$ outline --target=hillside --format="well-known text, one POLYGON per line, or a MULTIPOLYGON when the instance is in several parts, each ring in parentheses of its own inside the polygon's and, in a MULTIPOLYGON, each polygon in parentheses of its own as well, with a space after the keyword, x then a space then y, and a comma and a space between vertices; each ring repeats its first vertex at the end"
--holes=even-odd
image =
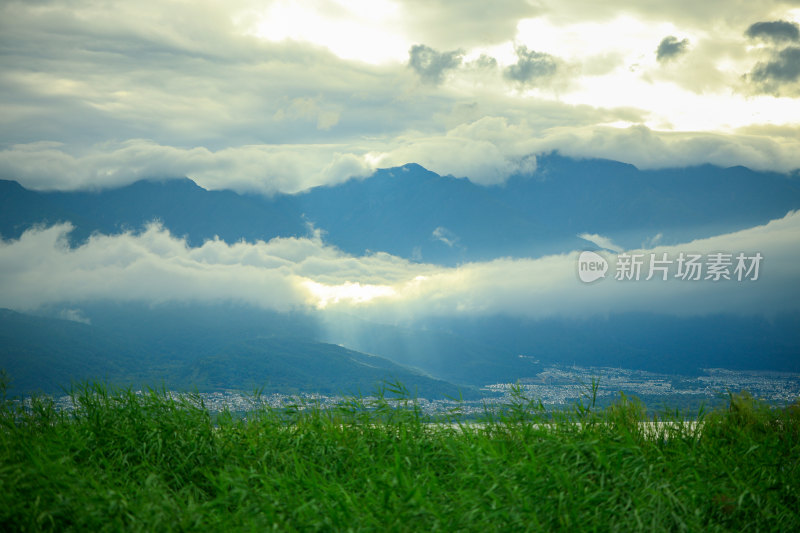
POLYGON ((262 388, 268 392, 296 393, 301 391, 334 394, 369 394, 383 381, 401 381, 412 391, 426 397, 458 396, 460 391, 467 397, 475 396, 467 386, 459 388, 378 356, 364 354, 335 345, 288 335, 278 336, 268 328, 261 328, 262 336, 252 329, 224 328, 198 335, 203 323, 183 324, 174 319, 164 328, 147 328, 146 324, 153 316, 127 328, 112 328, 65 320, 27 315, 8 310, 0 310, 0 367, 8 371, 14 392, 61 392, 73 382, 100 379, 112 384, 137 386, 159 384, 171 389, 207 391, 228 389, 251 390, 262 388))

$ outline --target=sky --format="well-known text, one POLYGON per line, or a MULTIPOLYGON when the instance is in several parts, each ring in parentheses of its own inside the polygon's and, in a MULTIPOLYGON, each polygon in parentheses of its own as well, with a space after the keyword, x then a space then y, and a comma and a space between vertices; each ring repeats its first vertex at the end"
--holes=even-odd
MULTIPOLYGON (((438 0, 180 1, 6 0, 0 3, 0 176, 39 190, 102 189, 150 177, 189 177, 205 188, 270 195, 368 177, 375 169, 417 163, 440 174, 467 178, 479 184, 500 184, 514 174, 536 174, 536 155, 556 150, 570 157, 605 157, 649 169, 704 164, 789 172, 800 168, 800 1, 703 0, 641 1, 546 0, 532 1, 438 0)), ((506 258, 445 268, 378 253, 354 258, 325 243, 322 235, 251 243, 211 241, 195 249, 157 224, 139 234, 97 235, 76 249, 66 245, 67 225, 33 229, 16 241, 0 241, 0 306, 29 311, 52 303, 101 298, 151 301, 230 299, 274 309, 334 309, 392 320, 439 315, 509 312, 532 317, 651 309, 655 300, 666 313, 797 311, 800 215, 792 213, 754 228, 668 248, 653 243, 646 252, 763 252, 764 276, 756 282, 701 283, 663 282, 581 284, 576 273, 578 250, 542 258, 506 258)), ((617 253, 612 236, 587 231, 583 237, 617 253)), ((66 310, 80 320, 80 308, 66 310)))
POLYGON ((36 189, 84 189, 112 187, 150 176, 188 176, 206 188, 265 193, 291 192, 370 175, 374 169, 416 162, 440 174, 468 178, 481 184, 500 183, 513 174, 535 172, 536 154, 557 150, 574 157, 603 157, 652 168, 710 163, 786 172, 800 167, 800 1, 690 0, 621 2, 576 0, 500 1, 393 0, 223 1, 4 0, 0 5, 0 175, 36 189))

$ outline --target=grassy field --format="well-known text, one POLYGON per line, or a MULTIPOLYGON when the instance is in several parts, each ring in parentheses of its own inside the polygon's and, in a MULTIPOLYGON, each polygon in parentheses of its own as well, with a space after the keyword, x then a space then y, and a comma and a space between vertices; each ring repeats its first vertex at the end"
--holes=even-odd
POLYGON ((381 398, 367 402, 354 398, 337 409, 256 410, 243 418, 225 414, 213 418, 196 398, 153 391, 143 395, 88 384, 73 391, 74 412, 59 411, 44 397, 25 407, 4 397, 0 409, 0 531, 269 531, 493 531, 539 530, 592 531, 800 531, 800 406, 773 410, 744 394, 732 396, 727 408, 701 415, 699 424, 646 425, 642 405, 624 397, 610 407, 594 410, 590 397, 568 409, 548 413, 539 403, 519 395, 502 410, 487 414, 480 424, 430 424, 409 399, 404 406, 381 398), (642 427, 659 427, 654 435, 642 427))

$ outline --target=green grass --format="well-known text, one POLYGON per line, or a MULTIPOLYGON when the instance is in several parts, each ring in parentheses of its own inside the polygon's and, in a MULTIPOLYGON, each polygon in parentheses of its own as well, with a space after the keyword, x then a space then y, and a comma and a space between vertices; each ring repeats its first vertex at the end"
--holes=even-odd
POLYGON ((745 395, 732 395, 727 408, 702 415, 700 425, 664 424, 656 434, 643 429, 644 409, 637 401, 623 397, 611 407, 595 410, 590 400, 553 413, 519 394, 504 409, 486 414, 481 424, 431 424, 409 399, 404 408, 381 398, 368 402, 355 397, 336 409, 254 410, 244 420, 225 413, 214 418, 195 396, 172 397, 162 390, 139 395, 129 390, 109 390, 100 385, 87 385, 73 390, 74 412, 59 411, 46 397, 24 407, 3 397, 0 412, 0 530, 7 531, 243 531, 494 531, 538 530, 591 531, 800 531, 800 406, 774 410, 745 395))

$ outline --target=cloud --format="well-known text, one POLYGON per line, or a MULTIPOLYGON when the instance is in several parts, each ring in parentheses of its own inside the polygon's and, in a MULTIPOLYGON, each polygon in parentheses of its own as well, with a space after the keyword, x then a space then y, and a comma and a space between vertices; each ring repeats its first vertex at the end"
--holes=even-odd
POLYGON ((296 41, 273 42, 248 35, 229 22, 242 2, 225 3, 165 4, 143 0, 134 10, 124 2, 75 4, 53 1, 45 11, 29 3, 3 3, 0 7, 0 31, 12 46, 2 45, 2 75, 0 79, 0 147, 37 142, 61 142, 80 150, 103 142, 145 138, 159 144, 180 147, 205 147, 213 151, 233 146, 268 144, 323 144, 387 134, 426 123, 432 113, 424 97, 406 102, 401 96, 418 83, 413 71, 399 63, 372 65, 343 60, 324 47, 296 41))
POLYGON ((664 132, 650 129, 640 124, 624 128, 595 127, 553 128, 544 136, 529 140, 535 154, 556 150, 569 157, 594 157, 628 162, 641 169, 672 168, 709 163, 724 167, 739 165, 758 170, 770 170, 788 173, 800 168, 800 139, 789 136, 762 135, 755 130, 745 130, 740 134, 664 132))
POLYGON ((383 253, 357 257, 348 255, 314 237, 274 239, 268 242, 229 244, 215 239, 193 248, 155 224, 139 234, 95 235, 82 245, 70 249, 66 238, 71 228, 67 224, 29 230, 17 240, 0 241, 0 306, 24 311, 55 304, 75 311, 84 302, 102 300, 146 302, 153 305, 168 302, 235 302, 281 311, 298 310, 343 312, 385 322, 422 321, 431 316, 480 316, 500 313, 526 317, 587 316, 617 312, 644 311, 680 315, 699 315, 709 313, 771 314, 800 311, 800 213, 793 213, 762 226, 679 245, 627 251, 642 256, 645 263, 640 280, 621 281, 614 278, 619 264, 615 255, 605 253, 610 265, 608 278, 592 285, 581 284, 577 274, 577 251, 535 259, 499 259, 451 268, 416 263, 383 253), (706 263, 710 253, 731 253, 730 281, 662 279, 658 276, 645 282, 650 254, 673 261, 671 275, 681 253, 700 254, 706 263), (735 256, 740 252, 751 258, 758 252, 762 257, 758 281, 734 279, 735 256))
POLYGON ((620 246, 616 245, 610 238, 596 234, 583 233, 576 235, 580 238, 592 243, 601 248, 615 252, 622 252, 623 250, 620 246))
POLYGON ((789 21, 779 20, 778 21, 760 22, 755 23, 747 28, 745 35, 750 38, 759 38, 772 41, 776 43, 800 41, 800 29, 797 23, 789 21))
POLYGON ((781 95, 787 92, 792 95, 800 95, 800 90, 795 84, 800 78, 800 47, 791 46, 778 51, 769 62, 757 64, 749 75, 749 79, 754 82, 760 91, 777 95, 781 95))
POLYGON ((290 120, 307 120, 315 122, 318 130, 329 130, 339 122, 340 114, 336 109, 326 109, 319 104, 319 98, 314 99, 310 98, 293 98, 287 107, 279 109, 275 114, 274 118, 279 121, 290 120))
POLYGON ((373 319, 422 321, 431 316, 474 316, 504 314, 530 317, 603 315, 609 313, 638 311, 682 315, 701 315, 709 313, 768 314, 800 311, 800 275, 796 268, 800 255, 800 215, 792 213, 783 218, 755 228, 674 246, 628 251, 643 256, 644 266, 640 281, 619 281, 615 279, 618 263, 616 255, 605 253, 611 265, 606 280, 590 285, 581 284, 577 274, 578 251, 536 259, 498 259, 491 262, 466 264, 456 268, 438 270, 393 286, 395 293, 390 297, 376 299, 366 306, 349 308, 348 312, 361 313, 373 319), (681 253, 700 254, 703 262, 708 262, 710 253, 731 252, 730 280, 715 282, 710 280, 691 281, 676 279, 677 260, 681 253), (739 252, 750 258, 761 253, 759 279, 737 281, 734 272, 739 252), (662 282, 657 270, 653 279, 646 281, 651 253, 659 260, 665 255, 671 261, 668 279, 662 282))
POLYGON ((181 148, 160 145, 148 140, 135 139, 121 143, 108 143, 98 146, 79 156, 70 155, 61 143, 35 143, 13 146, 0 152, 0 173, 18 181, 28 188, 43 190, 55 189, 64 190, 87 188, 112 188, 153 176, 172 177, 189 177, 207 189, 230 189, 240 192, 256 192, 266 194, 281 192, 293 193, 318 185, 337 183, 353 177, 366 177, 375 170, 366 160, 363 154, 348 152, 346 147, 331 145, 259 145, 234 147, 213 151, 203 148, 181 148))
POLYGON ((655 235, 646 239, 642 244, 642 248, 653 248, 661 242, 663 238, 663 234, 659 232, 655 235))
POLYGON ((800 78, 800 47, 791 45, 779 49, 779 46, 800 41, 800 27, 796 22, 781 20, 774 21, 753 23, 744 34, 751 39, 761 39, 773 44, 768 49, 770 56, 768 60, 758 62, 745 79, 752 83, 752 87, 755 92, 770 94, 777 96, 800 96, 800 90, 796 83, 800 78))
POLYGON ((625 0, 613 0, 605 2, 587 2, 583 0, 544 0, 539 3, 542 14, 560 23, 591 20, 607 21, 613 19, 623 13, 633 15, 654 23, 661 23, 667 21, 684 26, 692 26, 698 28, 705 28, 724 25, 741 26, 772 12, 784 12, 797 6, 792 0, 763 0, 756 2, 749 0, 705 0, 701 2, 694 0, 674 0, 670 2, 651 0, 632 2, 625 0))
POLYGON ((83 314, 83 312, 79 309, 62 309, 59 313, 59 318, 75 322, 91 325, 91 320, 83 314))
POLYGON ((377 158, 377 164, 384 166, 399 166, 408 162, 416 162, 429 169, 440 174, 467 178, 476 183, 486 185, 501 183, 513 174, 530 174, 535 171, 536 162, 529 136, 530 128, 526 123, 513 123, 502 117, 485 117, 473 122, 459 125, 443 135, 427 137, 413 137, 403 140, 398 147, 382 153, 377 158))
POLYGON ((457 50, 446 52, 439 52, 428 46, 418 44, 412 46, 409 51, 409 60, 408 64, 420 77, 423 81, 434 84, 440 84, 443 80, 445 71, 457 68, 461 63, 463 55, 463 51, 457 50))
POLYGON ((672 168, 710 163, 725 167, 740 165, 759 170, 776 170, 787 173, 800 168, 800 138, 792 135, 778 136, 770 129, 766 132, 744 130, 741 134, 684 133, 659 132, 640 125, 623 128, 589 126, 541 127, 526 120, 511 121, 503 117, 487 116, 473 122, 462 124, 439 136, 403 138, 399 147, 374 155, 377 166, 398 166, 410 162, 416 162, 439 174, 466 177, 478 184, 488 185, 501 183, 514 174, 530 175, 536 172, 536 154, 558 151, 565 156, 580 158, 601 158, 628 162, 642 169, 672 168))
POLYGON ((502 42, 513 36, 520 19, 534 16, 542 12, 541 8, 530 2, 514 0, 496 0, 490 3, 479 0, 463 0, 456 3, 446 0, 404 0, 398 3, 402 6, 403 13, 400 19, 408 35, 414 40, 431 43, 438 47, 461 47, 481 45, 490 45, 502 42))
MULTIPOLYGON (((426 1, 375 2, 362 12, 327 0, 308 2, 302 9, 315 12, 314 20, 288 17, 287 24, 344 28, 380 19, 378 27, 391 29, 389 59, 369 63, 345 57, 324 39, 303 39, 311 30, 279 40, 254 30, 265 14, 288 3, 235 0, 228 2, 76 2, 53 0, 46 3, 0 2, 0 63, 0 177, 41 189, 104 188, 154 176, 189 176, 207 188, 266 193, 289 192, 368 175, 377 166, 417 162, 442 174, 465 176, 481 184, 501 183, 511 175, 533 171, 536 153, 558 150, 577 157, 610 157, 648 168, 708 162, 784 171, 798 167, 796 139, 771 133, 767 127, 791 128, 800 119, 795 100, 772 100, 797 95, 795 44, 780 53, 770 47, 748 47, 741 33, 755 20, 794 16, 786 2, 731 0, 623 3, 574 0, 530 2, 426 1), (677 35, 678 29, 691 40, 692 50, 682 61, 658 63, 652 54, 640 54, 654 35, 677 35), (520 30, 534 21, 542 31, 529 40, 520 30)), ((345 38, 364 48, 361 32, 345 38)), ((340 43, 342 34, 328 36, 340 43)))
POLYGON ((504 70, 504 75, 509 79, 525 84, 530 84, 535 85, 537 81, 551 77, 556 73, 557 67, 557 60, 551 55, 530 50, 525 45, 520 45, 515 48, 515 52, 517 56, 517 62, 504 70))
POLYGON ((478 69, 482 69, 493 70, 498 67, 498 63, 497 59, 488 55, 484 54, 480 54, 480 56, 476 59, 467 63, 467 66, 478 69))
POLYGON ((660 42, 656 52, 656 57, 659 62, 667 61, 676 57, 686 52, 689 43, 688 39, 679 40, 674 36, 667 36, 660 42))
MULTIPOLYGON (((553 109, 538 122, 527 117, 513 120, 503 116, 488 116, 459 124, 438 135, 427 135, 417 132, 368 145, 257 145, 232 147, 213 151, 203 147, 178 148, 140 139, 94 146, 80 155, 72 155, 62 143, 43 142, 12 146, 0 152, 0 176, 17 180, 28 188, 43 190, 65 190, 117 187, 148 177, 189 177, 206 189, 273 194, 278 192, 293 193, 315 186, 340 183, 350 178, 367 178, 377 167, 394 167, 414 162, 440 174, 467 178, 481 185, 499 184, 516 174, 530 175, 536 172, 536 155, 557 150, 569 157, 593 157, 624 161, 643 169, 665 168, 712 163, 723 167, 741 165, 755 169, 788 172, 800 168, 800 141, 793 128, 755 127, 743 129, 736 134, 688 133, 659 132, 639 125, 626 128, 597 127, 590 124, 604 115, 600 112, 584 125, 579 122, 582 111, 574 112, 566 105, 560 114, 553 109)), ((537 106, 531 106, 528 116, 536 118, 537 106)))
POLYGON ((446 245, 451 248, 456 245, 459 239, 453 232, 442 226, 437 226, 432 233, 432 237, 436 240, 442 242, 446 245))
MULTIPOLYGON (((667 57, 662 61, 657 60, 658 50, 653 56, 653 63, 645 68, 643 76, 650 83, 664 82, 678 85, 685 90, 701 97, 706 103, 719 105, 730 92, 740 90, 742 73, 752 68, 754 51, 748 49, 742 39, 740 29, 721 31, 711 36, 697 29, 686 31, 688 37, 676 40, 678 44, 686 42, 677 56, 667 57), (670 59, 681 59, 676 62, 670 59)), ((674 107, 684 107, 679 104, 674 107)))
POLYGON ((174 301, 189 302, 238 302, 281 311, 312 308, 319 302, 309 288, 311 281, 325 287, 357 283, 363 285, 390 284, 423 271, 421 267, 387 254, 377 254, 356 258, 324 244, 317 238, 279 238, 266 242, 228 244, 219 240, 212 240, 193 248, 158 225, 152 224, 139 234, 92 235, 86 243, 74 248, 69 247, 67 237, 72 228, 68 223, 26 231, 18 240, 0 241, 0 306, 21 310, 32 310, 51 303, 76 303, 98 300, 135 301, 155 304, 174 301))

